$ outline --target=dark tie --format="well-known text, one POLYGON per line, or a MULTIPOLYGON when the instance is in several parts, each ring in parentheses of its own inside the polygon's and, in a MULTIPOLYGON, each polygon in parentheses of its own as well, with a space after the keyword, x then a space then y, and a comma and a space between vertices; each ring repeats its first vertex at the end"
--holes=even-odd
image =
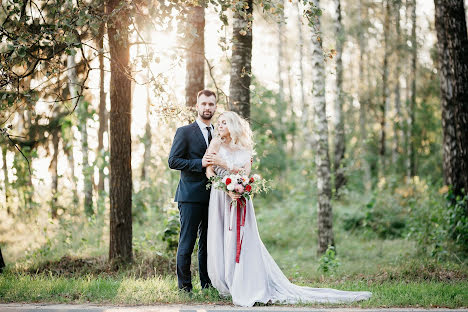
POLYGON ((212 127, 206 127, 206 128, 208 132, 208 145, 209 145, 212 139, 211 128, 212 127))

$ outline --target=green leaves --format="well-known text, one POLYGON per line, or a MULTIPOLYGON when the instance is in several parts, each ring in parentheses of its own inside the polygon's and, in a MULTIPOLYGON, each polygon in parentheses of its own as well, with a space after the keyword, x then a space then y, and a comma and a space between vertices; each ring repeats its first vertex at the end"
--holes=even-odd
POLYGON ((326 274, 331 274, 335 273, 337 269, 340 265, 340 263, 337 259, 336 255, 335 248, 334 246, 329 246, 325 253, 321 257, 319 261, 320 264, 318 270, 326 274))

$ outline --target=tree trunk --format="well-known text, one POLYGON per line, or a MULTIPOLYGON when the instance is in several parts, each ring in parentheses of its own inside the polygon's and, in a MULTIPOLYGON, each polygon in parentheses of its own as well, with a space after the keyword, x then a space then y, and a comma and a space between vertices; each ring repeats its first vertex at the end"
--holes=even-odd
POLYGON ((132 262, 132 179, 131 156, 131 75, 129 64, 128 13, 125 8, 119 8, 119 0, 107 0, 107 12, 112 16, 107 25, 111 60, 110 98, 111 102, 110 123, 110 229, 109 260, 113 262, 132 262))
MULTIPOLYGON (((314 141, 316 154, 315 159, 317 174, 318 202, 318 253, 323 254, 331 244, 334 246, 334 240, 332 218, 330 167, 328 147, 328 125, 326 115, 325 86, 325 78, 324 59, 322 47, 320 21, 320 16, 317 14, 315 22, 315 32, 312 33, 312 65, 313 71, 312 80, 313 86, 312 93, 312 97, 314 109, 315 135, 314 141)), ((319 0, 311 1, 318 9, 319 5, 319 0)))
POLYGON ((280 102, 284 102, 284 85, 282 77, 283 59, 284 61, 283 50, 284 42, 283 38, 284 34, 283 32, 285 20, 284 15, 284 0, 280 0, 278 4, 282 6, 279 12, 279 18, 277 26, 278 35, 277 48, 277 54, 278 52, 277 61, 277 75, 279 90, 278 95, 279 93, 279 98, 280 102))
POLYGON ((4 181, 5 201, 7 212, 10 216, 11 212, 11 208, 9 204, 9 191, 10 193, 9 184, 8 170, 7 163, 7 145, 5 140, 2 145, 2 157, 3 167, 4 181))
MULTIPOLYGON (((103 140, 105 132, 109 133, 108 126, 108 114, 106 106, 106 96, 104 83, 105 83, 104 56, 103 48, 104 46, 103 42, 104 42, 105 27, 104 23, 102 23, 99 30, 97 45, 99 50, 99 64, 100 82, 99 87, 100 91, 99 112, 99 119, 98 142, 98 151, 97 156, 103 160, 105 154, 103 140)), ((99 180, 97 189, 98 193, 98 197, 104 190, 104 186, 105 176, 104 171, 105 167, 104 162, 98 165, 99 169, 99 180)))
MULTIPOLYGON (((359 111, 360 133, 361 155, 362 165, 364 176, 364 185, 367 191, 369 190, 371 185, 371 175, 370 166, 367 160, 367 155, 368 151, 367 144, 367 117, 366 113, 369 108, 369 93, 370 87, 369 83, 365 89, 364 59, 366 44, 363 34, 364 24, 363 26, 364 14, 364 9, 362 6, 362 0, 359 0, 359 17, 360 21, 358 38, 359 42, 359 70, 358 93, 360 106, 359 111)), ((368 63, 366 67, 370 67, 368 63)))
POLYGON ((197 104, 197 93, 205 88, 204 75, 205 54, 204 53, 204 35, 205 19, 204 6, 191 6, 188 8, 186 28, 185 26, 187 44, 186 65, 186 79, 185 86, 186 106, 193 107, 197 104))
POLYGON ((335 110, 334 131, 335 129, 334 138, 335 142, 334 155, 335 190, 337 195, 339 190, 346 182, 346 178, 344 172, 345 170, 343 162, 345 151, 345 138, 344 127, 343 104, 343 70, 342 57, 344 38, 341 9, 341 4, 340 0, 334 0, 336 17, 335 24, 336 46, 336 91, 335 110))
POLYGON ((244 1, 245 5, 241 12, 235 12, 233 19, 233 33, 232 38, 233 42, 231 63, 230 86, 230 96, 229 100, 230 104, 230 109, 236 112, 241 116, 250 121, 250 95, 251 73, 252 43, 252 23, 253 1, 251 0, 244 1))
POLYGON ((187 106, 194 107, 197 102, 197 93, 205 88, 205 8, 202 6, 189 6, 187 10, 187 20, 185 28, 187 44, 186 65, 186 72, 187 76, 185 80, 185 103, 187 106))
MULTIPOLYGON (((438 41, 439 60, 443 135, 443 156, 444 184, 453 186, 454 195, 462 195, 462 189, 468 192, 468 84, 468 43, 466 21, 463 0, 435 0, 435 24, 438 41)), ((465 211, 468 215, 468 205, 465 211)))
MULTIPOLYGON (((294 93, 293 88, 293 79, 292 75, 288 75, 289 102, 290 117, 294 124, 294 129, 291 134, 291 141, 290 154, 293 155, 295 154, 296 145, 297 125, 297 121, 296 108, 294 104, 293 93, 294 93)), ((288 72, 291 72, 291 66, 288 66, 288 72)), ((290 64, 290 59, 289 62, 290 64)))
POLYGON ((411 16, 412 24, 411 41, 412 45, 411 50, 411 72, 410 76, 411 82, 411 98, 409 106, 409 147, 409 171, 410 177, 416 176, 415 153, 415 146, 414 142, 415 130, 415 120, 416 98, 416 77, 417 51, 416 28, 416 0, 412 0, 412 5, 411 16))
POLYGON ((0 273, 2 273, 5 267, 5 264, 1 250, 1 247, 0 250, 0 273))
MULTIPOLYGON (((150 111, 151 105, 150 90, 151 89, 147 88, 147 95, 146 116, 146 120, 145 133, 143 141, 144 145, 144 151, 142 168, 141 177, 142 182, 146 179, 147 175, 147 171, 150 165, 151 155, 152 137, 151 130, 150 111)), ((149 74, 148 72, 148 76, 149 78, 149 74)))
POLYGON ((68 161, 68 165, 70 169, 70 178, 73 197, 72 209, 71 214, 73 215, 77 212, 77 208, 79 203, 79 199, 77 189, 76 177, 75 172, 75 163, 73 151, 73 126, 70 126, 68 129, 62 130, 62 143, 63 149, 68 161))
POLYGON ((79 98, 81 87, 78 81, 77 75, 75 58, 73 55, 69 55, 67 60, 70 96, 73 104, 77 103, 78 112, 79 128, 81 136, 82 167, 82 173, 84 181, 84 210, 86 215, 90 216, 94 213, 93 208, 93 187, 92 180, 93 170, 89 163, 88 152, 89 154, 88 147, 87 122, 88 116, 88 103, 79 98))
POLYGON ((380 105, 380 120, 381 132, 379 153, 380 159, 379 177, 385 175, 386 163, 386 114, 387 102, 389 98, 388 76, 389 74, 388 65, 388 61, 390 52, 389 45, 390 12, 390 0, 386 0, 385 3, 384 26, 384 58, 383 63, 382 86, 382 97, 380 105))
POLYGON ((299 67, 300 75, 299 79, 300 85, 301 101, 300 106, 302 109, 302 120, 301 124, 303 128, 307 127, 308 113, 307 115, 308 109, 307 104, 305 100, 304 83, 304 72, 303 61, 304 57, 303 52, 304 44, 302 26, 302 13, 299 6, 299 1, 295 1, 296 8, 298 17, 297 20, 298 33, 298 37, 299 63, 299 67))
POLYGON ((57 202, 58 180, 58 164, 59 142, 59 131, 52 131, 52 136, 53 154, 49 168, 52 179, 51 191, 52 195, 51 204, 51 215, 53 219, 57 218, 57 202))
MULTIPOLYGON (((394 142, 392 156, 392 163, 395 165, 400 163, 401 155, 401 122, 403 118, 401 110, 401 89, 400 85, 401 65, 402 59, 401 52, 402 48, 401 37, 400 12, 401 4, 401 0, 396 0, 395 4, 396 28, 396 56, 395 79, 396 77, 395 86, 395 111, 396 117, 393 123, 394 129, 394 142)), ((399 168, 399 165, 394 167, 399 168)))

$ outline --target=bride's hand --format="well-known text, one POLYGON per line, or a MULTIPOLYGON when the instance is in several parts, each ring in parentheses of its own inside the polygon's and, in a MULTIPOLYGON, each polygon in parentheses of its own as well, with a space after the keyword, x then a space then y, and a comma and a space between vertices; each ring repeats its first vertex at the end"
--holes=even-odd
POLYGON ((238 200, 241 196, 241 195, 232 191, 229 191, 228 194, 231 198, 233 200, 238 200))
POLYGON ((208 153, 204 156, 207 160, 208 163, 212 165, 216 165, 218 166, 225 167, 225 165, 222 158, 214 152, 212 153, 208 153))
POLYGON ((206 173, 206 177, 209 179, 214 176, 216 176, 216 174, 211 170, 207 170, 206 173))

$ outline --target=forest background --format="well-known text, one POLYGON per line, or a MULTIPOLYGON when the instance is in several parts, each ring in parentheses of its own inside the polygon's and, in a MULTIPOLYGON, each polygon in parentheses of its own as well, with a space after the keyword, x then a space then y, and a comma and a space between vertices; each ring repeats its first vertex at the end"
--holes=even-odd
MULTIPOLYGON (((254 198, 259 230, 266 247, 290 280, 303 285, 373 291, 373 298, 361 306, 427 306, 460 307, 468 305, 467 276, 468 214, 466 190, 467 147, 467 97, 447 97, 447 85, 461 86, 468 73, 466 58, 450 63, 453 51, 468 52, 464 1, 368 0, 287 1, 123 1, 3 1, 0 13, 1 59, 0 121, 2 170, 0 174, 0 251, 6 264, 0 279, 0 302, 28 301, 142 303, 167 302, 225 302, 215 291, 203 292, 197 287, 192 298, 176 293, 175 264, 179 224, 177 205, 172 201, 180 174, 168 169, 167 160, 175 129, 194 120, 195 92, 208 87, 218 95, 218 113, 233 109, 250 121, 255 137, 254 171, 268 180, 271 190, 254 198), (455 18, 451 30, 440 18, 455 18), (451 105, 465 109, 450 110, 451 105)), ((456 94, 467 95, 462 86, 454 89, 456 94)), ((197 272, 195 252, 192 272, 197 272)))

